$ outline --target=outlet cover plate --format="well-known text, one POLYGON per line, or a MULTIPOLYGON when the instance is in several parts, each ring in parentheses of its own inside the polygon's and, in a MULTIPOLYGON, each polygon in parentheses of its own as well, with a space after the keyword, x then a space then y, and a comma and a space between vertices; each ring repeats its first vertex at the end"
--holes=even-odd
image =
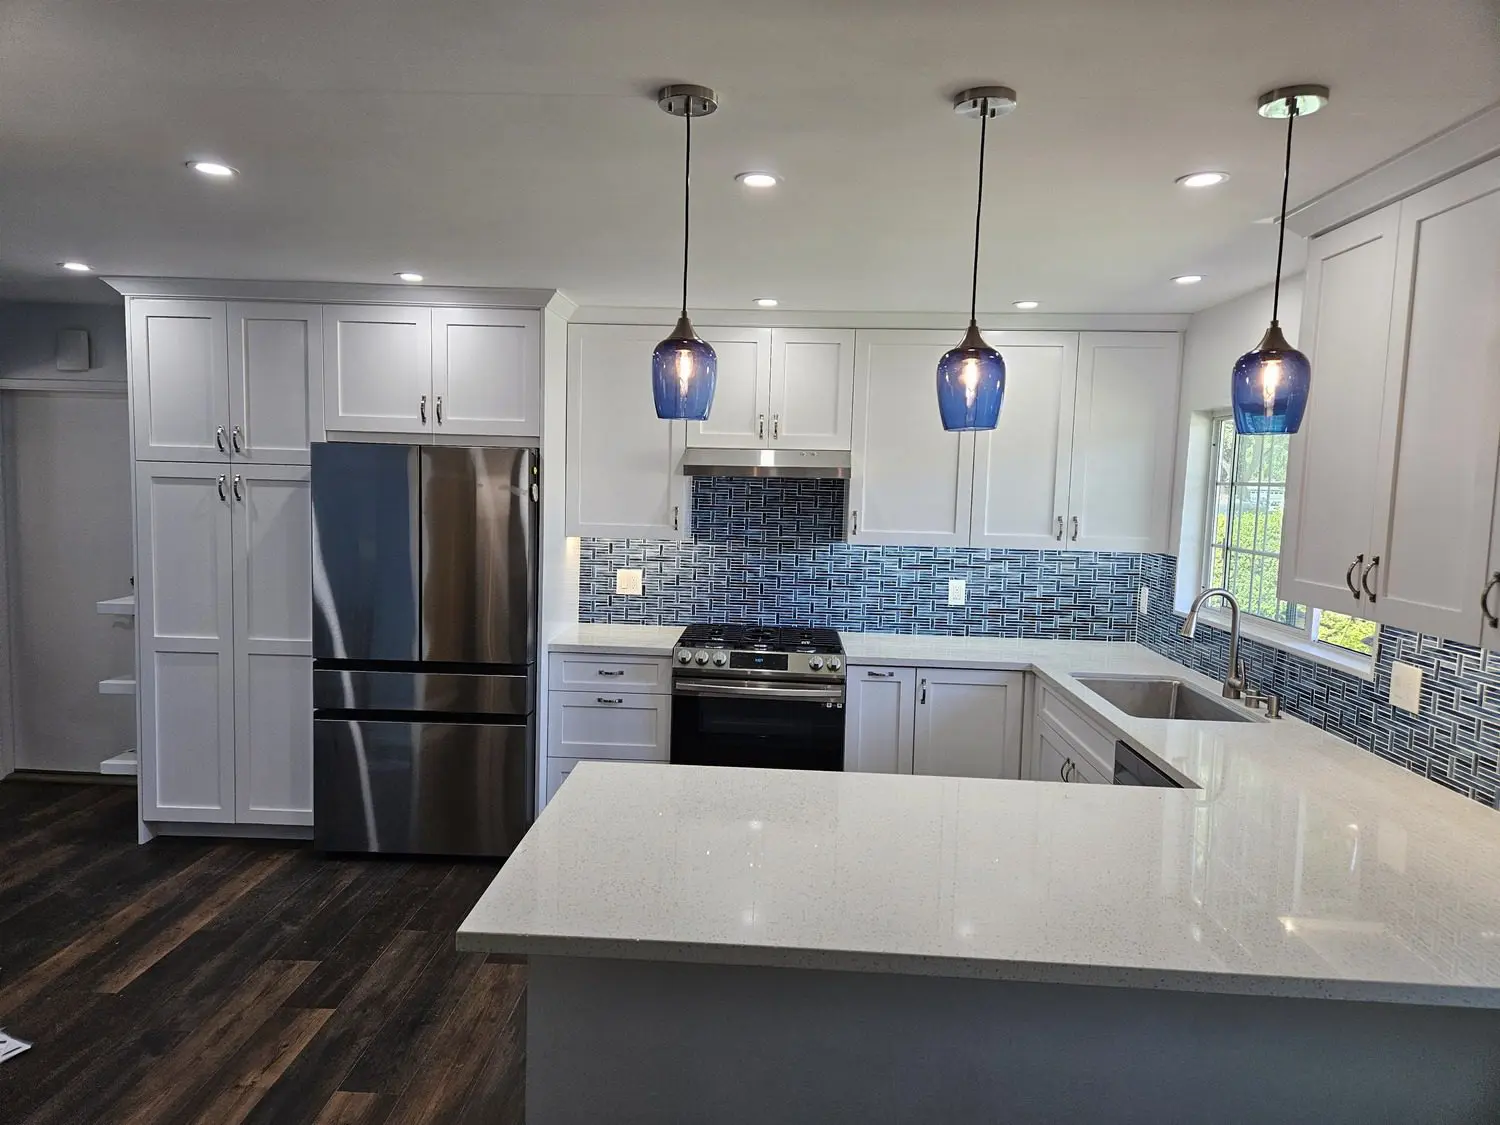
POLYGON ((1389 696, 1390 705, 1415 714, 1420 712, 1420 697, 1423 678, 1422 669, 1416 666, 1396 661, 1393 665, 1389 696))
POLYGON ((643 594, 643 571, 639 569, 623 569, 617 569, 616 576, 616 595, 639 596, 643 594))
POLYGON ((1150 611, 1150 605, 1151 591, 1149 586, 1142 585, 1139 590, 1138 603, 1138 611, 1139 615, 1144 616, 1148 615, 1150 611))
POLYGON ((948 580, 948 590, 947 605, 952 606, 964 606, 966 602, 966 580, 960 579, 948 580))

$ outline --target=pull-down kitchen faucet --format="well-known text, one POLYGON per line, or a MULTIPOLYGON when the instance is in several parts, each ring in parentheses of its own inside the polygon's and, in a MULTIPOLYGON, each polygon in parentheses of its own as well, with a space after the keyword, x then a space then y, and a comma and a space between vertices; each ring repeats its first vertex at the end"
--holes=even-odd
POLYGON ((1196 633, 1199 611, 1204 602, 1213 596, 1220 596, 1227 602, 1230 612, 1228 670, 1221 694, 1225 698, 1239 700, 1243 694, 1245 683, 1243 665, 1239 658, 1240 622, 1240 610, 1236 597, 1226 588, 1210 588, 1201 592, 1194 600, 1180 630, 1180 635, 1187 639, 1193 639, 1196 633))

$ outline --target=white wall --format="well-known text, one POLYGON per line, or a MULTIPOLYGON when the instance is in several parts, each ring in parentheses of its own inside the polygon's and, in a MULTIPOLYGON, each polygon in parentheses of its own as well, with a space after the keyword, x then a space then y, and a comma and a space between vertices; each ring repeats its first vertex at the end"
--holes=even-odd
POLYGON ((97 772, 99 762, 134 745, 136 724, 132 698, 98 695, 97 681, 134 669, 133 629, 129 620, 97 615, 94 602, 131 592, 132 521, 123 306, 0 304, 0 379, 33 381, 65 379, 78 383, 78 389, 6 391, 3 395, 4 493, 8 553, 5 571, 9 608, 10 704, 2 726, 7 745, 0 767, 97 772), (54 370, 55 331, 61 327, 87 327, 93 337, 95 369, 70 377, 54 370))
MULTIPOLYGON (((1211 437, 1208 417, 1230 407, 1230 375, 1238 358, 1255 347, 1270 324, 1273 288, 1269 286, 1192 315, 1184 336, 1177 474, 1174 481, 1173 546, 1181 559, 1195 560, 1201 556, 1211 437)), ((1299 334, 1302 308, 1303 278, 1299 275, 1282 282, 1279 317, 1285 336, 1295 347, 1299 334)), ((1191 565, 1178 567, 1177 605, 1183 607, 1196 591, 1197 569, 1191 565)))

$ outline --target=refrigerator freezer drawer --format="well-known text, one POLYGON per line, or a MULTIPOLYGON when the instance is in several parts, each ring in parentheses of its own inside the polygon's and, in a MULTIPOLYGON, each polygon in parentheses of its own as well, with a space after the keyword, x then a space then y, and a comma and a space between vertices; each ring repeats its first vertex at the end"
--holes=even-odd
POLYGON ((314 843, 322 851, 502 857, 512 853, 534 817, 535 772, 534 732, 530 721, 511 723, 400 722, 383 719, 319 719, 314 722, 314 843))
POLYGON ((318 710, 369 710, 523 716, 534 710, 533 676, 528 672, 512 674, 480 674, 353 670, 314 667, 313 679, 313 707, 318 710))

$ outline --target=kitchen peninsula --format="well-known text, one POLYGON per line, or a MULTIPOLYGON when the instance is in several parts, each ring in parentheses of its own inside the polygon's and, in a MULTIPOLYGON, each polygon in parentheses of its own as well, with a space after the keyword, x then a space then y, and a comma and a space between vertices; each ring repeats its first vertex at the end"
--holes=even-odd
POLYGON ((843 634, 849 662, 1021 670, 1195 788, 1159 789, 968 779, 585 763, 576 770, 458 932, 459 947, 528 958, 528 1121, 992 1121, 999 1106, 1014 1120, 1494 1120, 1500 1097, 1500 845, 1493 813, 1292 718, 1265 724, 1133 719, 1082 686, 1073 673, 1170 674, 1211 688, 1211 682, 1135 644, 843 634))

